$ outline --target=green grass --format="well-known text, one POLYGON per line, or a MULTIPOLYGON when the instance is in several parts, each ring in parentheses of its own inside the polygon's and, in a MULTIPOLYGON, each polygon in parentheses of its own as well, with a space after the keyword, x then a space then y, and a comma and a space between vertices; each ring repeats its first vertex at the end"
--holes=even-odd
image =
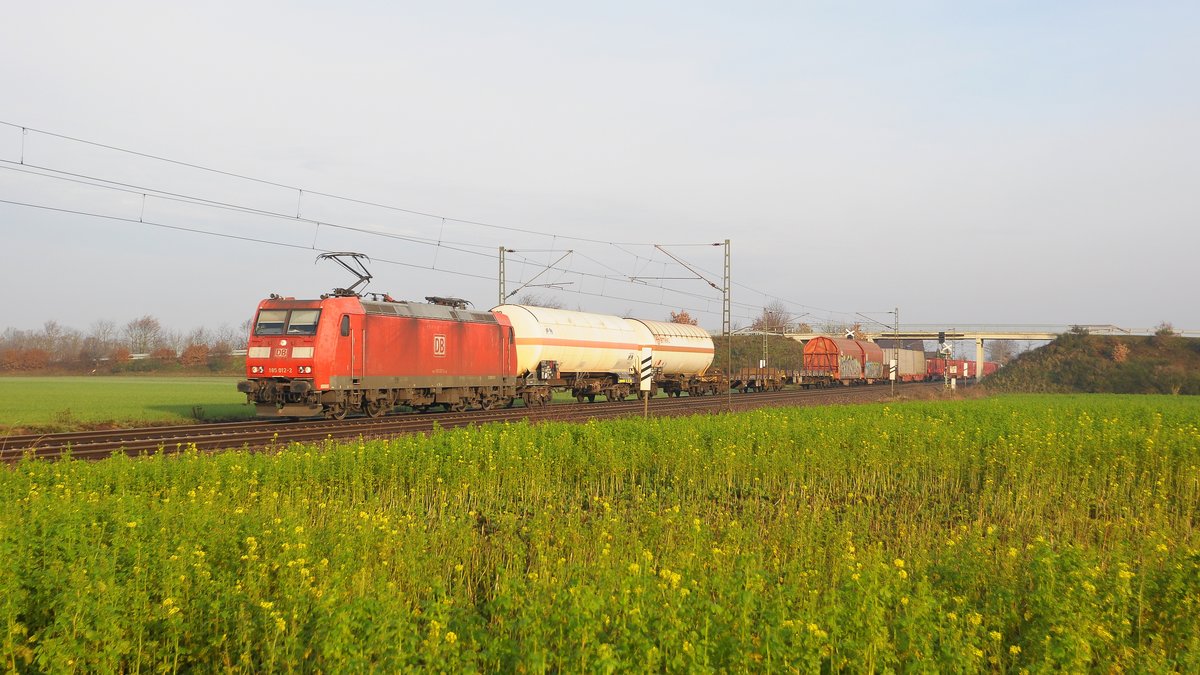
POLYGON ((0 428, 16 429, 69 430, 111 422, 119 424, 180 423, 196 421, 198 412, 203 420, 252 418, 255 409, 245 405, 245 395, 236 391, 236 377, 80 377, 0 377, 0 428))
MULTIPOLYGON (((254 408, 245 404, 245 395, 236 391, 237 377, 133 376, 56 376, 52 377, 0 377, 0 430, 73 431, 102 425, 137 426, 153 424, 194 422, 198 419, 209 421, 249 419, 255 416, 254 408)), ((556 392, 553 403, 575 403, 575 399, 567 393, 556 392)), ((601 395, 596 401, 601 404, 606 400, 601 395)))
POLYGON ((1198 672, 1200 663, 1200 399, 1177 397, 1013 396, 974 401, 766 410, 743 414, 568 424, 504 424, 393 439, 279 448, 277 452, 112 459, 97 463, 25 461, 0 474, 0 657, 17 671, 382 672, 615 672, 634 671, 841 672, 1198 672))

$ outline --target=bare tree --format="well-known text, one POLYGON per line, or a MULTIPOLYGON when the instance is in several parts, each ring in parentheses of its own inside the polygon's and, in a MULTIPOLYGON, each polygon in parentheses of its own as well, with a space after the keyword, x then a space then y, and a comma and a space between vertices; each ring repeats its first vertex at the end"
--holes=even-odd
POLYGON ((776 300, 764 306, 760 315, 750 324, 753 330, 773 332, 782 332, 787 326, 790 321, 790 313, 786 305, 780 301, 776 300))
POLYGON ((1017 345, 1014 340, 1001 339, 991 340, 986 343, 987 360, 1003 365, 1008 363, 1014 359, 1018 352, 1017 345))
POLYGON ((245 348, 248 339, 249 325, 243 325, 240 330, 235 329, 226 324, 222 324, 212 335, 209 344, 213 352, 245 348))
POLYGON ((516 304, 523 305, 527 305, 555 309, 563 309, 564 305, 561 301, 547 296, 529 292, 525 292, 518 296, 516 300, 516 304))
POLYGON ((162 329, 161 325, 157 319, 149 314, 125 324, 124 333, 128 347, 132 353, 147 353, 152 349, 158 347, 161 339, 162 329))
POLYGON ((98 344, 106 346, 115 346, 117 339, 117 329, 115 323, 109 320, 96 320, 91 326, 89 330, 88 337, 93 338, 98 344))

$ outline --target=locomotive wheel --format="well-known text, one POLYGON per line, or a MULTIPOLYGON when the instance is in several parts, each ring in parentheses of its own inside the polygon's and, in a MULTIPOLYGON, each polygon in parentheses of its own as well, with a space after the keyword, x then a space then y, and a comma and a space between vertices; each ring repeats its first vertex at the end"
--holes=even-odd
POLYGON ((328 417, 337 420, 343 420, 346 418, 348 411, 346 406, 339 404, 331 406, 327 413, 328 417))
POLYGON ((386 405, 381 401, 369 401, 364 404, 364 410, 368 417, 375 418, 381 417, 387 410, 386 405))
POLYGON ((583 403, 587 397, 583 394, 579 394, 575 396, 578 403, 583 403))

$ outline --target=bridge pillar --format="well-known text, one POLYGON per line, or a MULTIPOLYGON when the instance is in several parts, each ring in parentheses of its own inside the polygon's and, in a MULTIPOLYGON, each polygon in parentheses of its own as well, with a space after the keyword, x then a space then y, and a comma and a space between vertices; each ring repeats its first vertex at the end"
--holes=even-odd
POLYGON ((976 365, 975 378, 977 382, 983 378, 984 353, 984 341, 982 337, 976 339, 976 365))

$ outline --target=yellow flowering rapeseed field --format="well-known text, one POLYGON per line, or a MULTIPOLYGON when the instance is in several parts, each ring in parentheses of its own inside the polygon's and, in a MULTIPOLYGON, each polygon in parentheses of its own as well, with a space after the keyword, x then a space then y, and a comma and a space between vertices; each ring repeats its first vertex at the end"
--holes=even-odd
POLYGON ((783 672, 916 670, 937 672, 1200 671, 1200 400, 1176 397, 1016 396, 973 401, 771 410, 732 415, 570 424, 505 424, 378 441, 279 447, 274 452, 115 458, 98 463, 25 461, 0 471, 0 658, 5 669, 23 672, 389 672, 413 670, 508 672, 718 671, 783 672))

